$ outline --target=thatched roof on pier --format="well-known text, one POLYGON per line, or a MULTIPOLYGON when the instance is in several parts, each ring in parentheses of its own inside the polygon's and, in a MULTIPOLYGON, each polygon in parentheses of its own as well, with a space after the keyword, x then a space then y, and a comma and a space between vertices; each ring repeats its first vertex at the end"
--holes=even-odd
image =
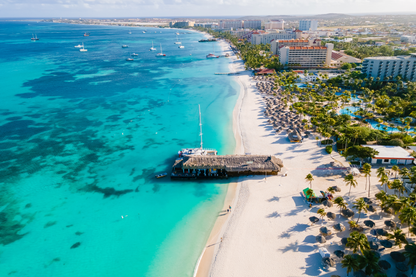
POLYGON ((224 156, 194 156, 184 157, 183 164, 182 168, 187 169, 224 169, 229 172, 240 172, 244 171, 261 172, 279 172, 283 166, 283 162, 279 159, 273 156, 261 155, 226 155, 224 156))

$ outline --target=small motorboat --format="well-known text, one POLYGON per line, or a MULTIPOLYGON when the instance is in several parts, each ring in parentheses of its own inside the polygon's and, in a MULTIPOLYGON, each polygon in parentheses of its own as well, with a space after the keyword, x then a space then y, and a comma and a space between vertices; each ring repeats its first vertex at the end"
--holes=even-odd
POLYGON ((77 48, 81 48, 84 47, 80 44, 73 47, 77 48))
POLYGON ((122 45, 122 48, 128 48, 128 45, 122 45))
POLYGON ((181 48, 182 49, 186 47, 182 45, 181 45, 177 48, 181 48))
POLYGON ((156 177, 154 178, 162 178, 167 176, 167 173, 162 173, 154 176, 156 177))
POLYGON ((134 53, 132 54, 130 55, 132 56, 138 56, 138 54, 134 53))
POLYGON ((132 58, 127 58, 126 61, 134 61, 134 59, 132 58))

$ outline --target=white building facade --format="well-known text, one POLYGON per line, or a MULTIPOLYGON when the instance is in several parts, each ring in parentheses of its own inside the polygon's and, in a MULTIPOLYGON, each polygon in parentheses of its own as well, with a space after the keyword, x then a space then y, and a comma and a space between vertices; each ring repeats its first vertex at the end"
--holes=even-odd
POLYGON ((380 80, 384 80, 388 77, 395 78, 400 75, 401 77, 411 81, 416 81, 416 53, 413 53, 409 56, 403 56, 381 57, 370 57, 364 59, 361 71, 369 77, 380 78, 380 80))
POLYGON ((243 21, 241 20, 221 20, 219 24, 219 29, 232 29, 234 30, 243 28, 243 21))
POLYGON ((247 29, 261 29, 261 25, 262 21, 260 20, 244 20, 243 23, 244 28, 247 29))
POLYGON ((253 33, 251 37, 251 43, 256 45, 261 44, 266 44, 270 43, 274 40, 283 40, 300 39, 302 34, 302 32, 298 30, 291 32, 273 32, 257 33, 253 33))
POLYGON ((281 63, 284 65, 306 68, 310 68, 329 67, 331 62, 331 56, 333 48, 333 44, 329 43, 324 46, 285 46, 280 48, 280 53, 279 58, 281 63))
POLYGON ((299 30, 304 31, 316 31, 318 27, 318 22, 315 20, 301 20, 299 23, 299 30))
POLYGON ((284 46, 305 46, 303 47, 310 46, 320 46, 320 40, 297 39, 296 39, 291 39, 293 40, 274 40, 270 43, 271 45, 271 49, 272 53, 276 55, 280 55, 280 48, 284 46))
POLYGON ((344 53, 337 51, 332 51, 331 59, 332 59, 331 63, 331 67, 335 67, 339 68, 340 67, 345 63, 360 63, 363 61, 359 59, 348 55, 347 55, 344 53))
POLYGON ((361 145, 364 147, 368 147, 373 149, 377 151, 378 153, 374 158, 370 158, 372 164, 382 164, 403 165, 408 165, 413 163, 414 159, 406 150, 401 147, 397 146, 372 145, 361 145))
POLYGON ((269 22, 265 23, 265 29, 268 30, 284 30, 284 20, 270 20, 269 22))

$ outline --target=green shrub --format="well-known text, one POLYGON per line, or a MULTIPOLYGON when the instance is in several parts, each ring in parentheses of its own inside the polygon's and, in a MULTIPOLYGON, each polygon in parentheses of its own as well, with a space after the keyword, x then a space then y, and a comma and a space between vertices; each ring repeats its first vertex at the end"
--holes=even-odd
POLYGON ((333 140, 332 139, 328 139, 326 140, 322 140, 321 143, 323 145, 333 144, 333 140))
POLYGON ((332 147, 332 145, 328 145, 330 146, 326 146, 325 149, 328 154, 331 154, 333 150, 332 147))
POLYGON ((388 142, 388 145, 396 146, 400 146, 403 147, 404 145, 403 141, 401 139, 397 138, 393 139, 388 142))

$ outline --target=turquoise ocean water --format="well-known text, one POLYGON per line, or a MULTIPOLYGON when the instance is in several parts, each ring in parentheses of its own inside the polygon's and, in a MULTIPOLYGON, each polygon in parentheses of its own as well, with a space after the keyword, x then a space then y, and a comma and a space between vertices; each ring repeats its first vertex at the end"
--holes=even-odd
POLYGON ((170 171, 170 167, 180 147, 199 147, 198 103, 201 107, 205 147, 218 149, 220 154, 232 154, 235 144, 232 129, 232 111, 238 96, 238 85, 226 76, 213 74, 218 71, 228 71, 228 60, 224 58, 208 60, 204 56, 212 51, 212 43, 197 43, 203 36, 197 32, 178 35, 186 49, 180 49, 174 43, 176 30, 148 28, 145 35, 142 28, 73 25, 29 22, 0 22, 0 74, 1 78, 0 125, 0 276, 191 276, 192 272, 225 198, 228 183, 210 182, 171 182, 169 178, 155 179, 154 174, 170 171), (155 52, 149 52, 152 40, 157 48, 162 44, 166 58, 155 58, 155 52), (132 52, 139 54, 132 63, 125 60, 132 52), (73 46, 83 43, 88 52, 83 53, 73 46), (31 41, 32 34, 36 34, 40 40, 36 42, 31 41), (84 32, 90 32, 90 37, 83 37, 84 32), (130 48, 121 48, 126 43, 130 48))

